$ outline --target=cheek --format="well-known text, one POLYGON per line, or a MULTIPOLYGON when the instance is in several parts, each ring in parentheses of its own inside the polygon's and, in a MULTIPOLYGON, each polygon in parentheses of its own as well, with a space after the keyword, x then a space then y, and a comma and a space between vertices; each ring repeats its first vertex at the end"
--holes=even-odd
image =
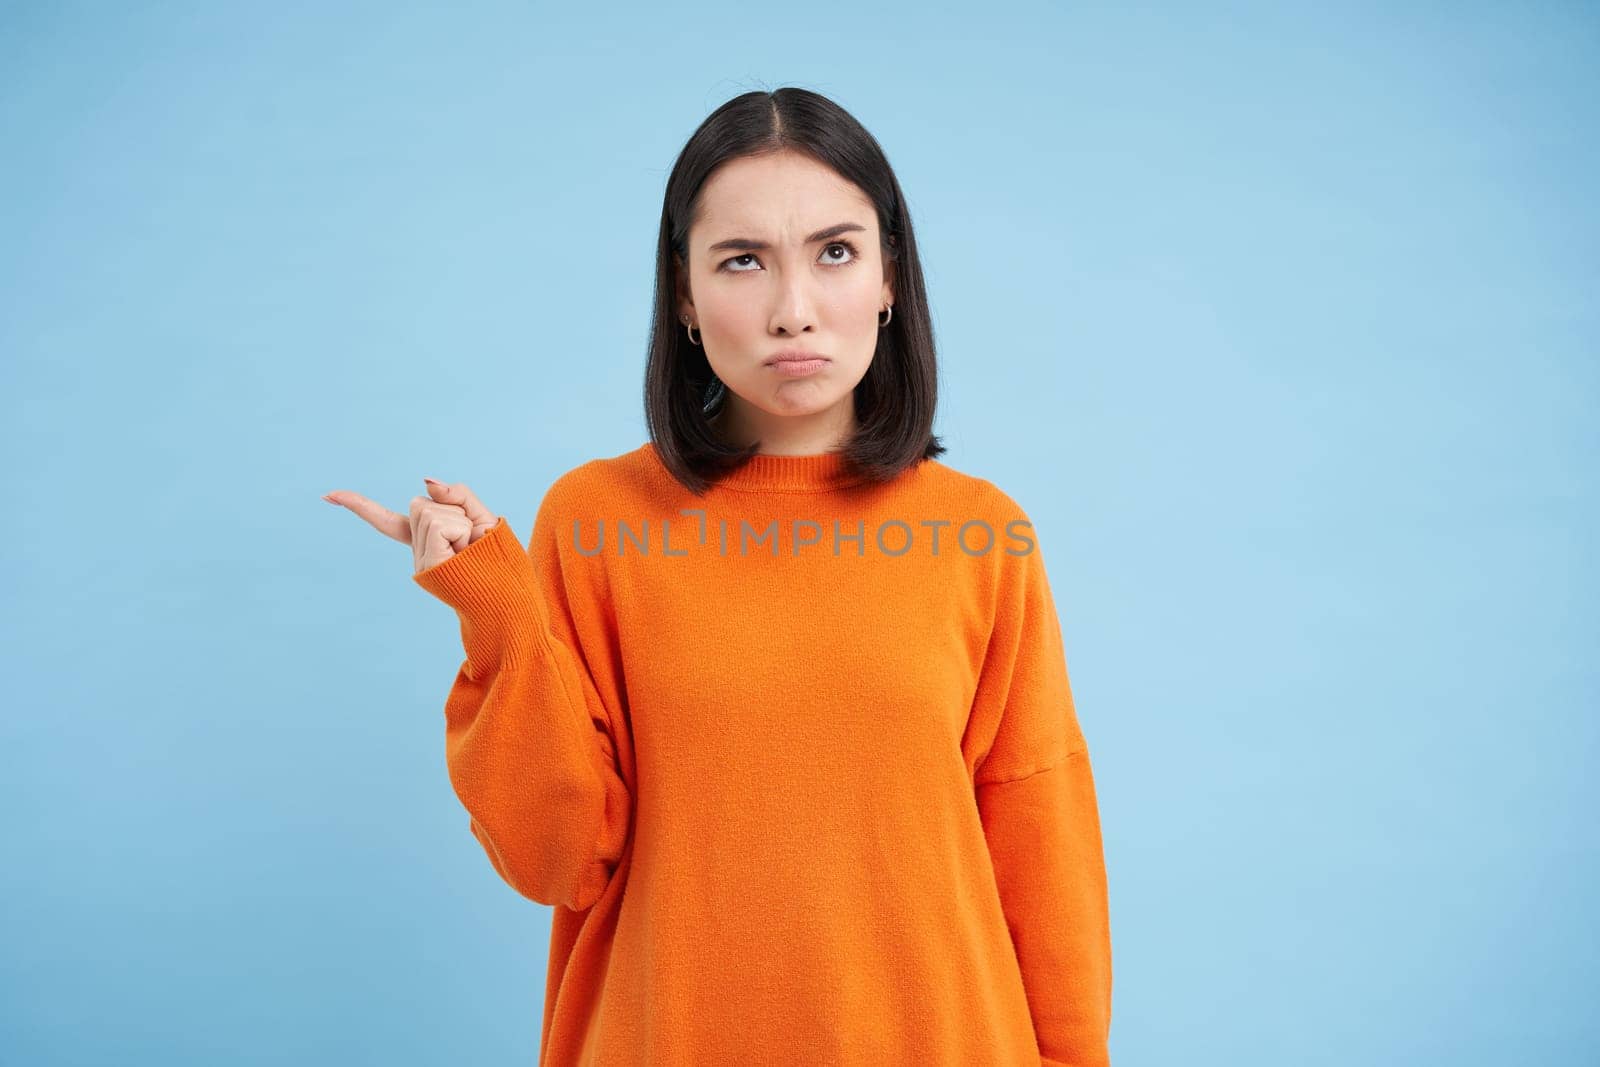
POLYGON ((733 292, 729 292, 719 287, 697 301, 696 308, 702 329, 714 336, 737 337, 761 326, 761 312, 758 304, 733 292))
POLYGON ((836 310, 851 321, 859 322, 876 316, 879 307, 881 284, 863 270, 845 287, 839 292, 835 305, 836 310))

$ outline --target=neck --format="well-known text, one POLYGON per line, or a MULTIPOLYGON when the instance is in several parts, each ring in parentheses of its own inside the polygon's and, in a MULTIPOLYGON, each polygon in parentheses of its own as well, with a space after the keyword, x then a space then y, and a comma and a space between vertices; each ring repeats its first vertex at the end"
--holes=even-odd
POLYGON ((762 455, 805 456, 835 451, 843 445, 855 428, 853 395, 848 395, 830 408, 810 414, 789 416, 773 415, 751 405, 730 391, 726 394, 721 408, 710 421, 723 440, 740 448, 759 441, 762 455))

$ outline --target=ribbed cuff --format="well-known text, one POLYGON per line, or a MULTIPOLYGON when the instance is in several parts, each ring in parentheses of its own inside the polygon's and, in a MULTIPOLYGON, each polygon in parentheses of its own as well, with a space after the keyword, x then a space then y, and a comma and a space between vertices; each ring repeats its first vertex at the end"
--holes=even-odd
POLYGON ((542 633, 545 623, 536 571, 526 546, 522 544, 503 515, 491 530, 455 555, 412 575, 416 584, 457 610, 462 620, 467 654, 474 659, 489 657, 514 644, 528 649, 543 644, 542 633))

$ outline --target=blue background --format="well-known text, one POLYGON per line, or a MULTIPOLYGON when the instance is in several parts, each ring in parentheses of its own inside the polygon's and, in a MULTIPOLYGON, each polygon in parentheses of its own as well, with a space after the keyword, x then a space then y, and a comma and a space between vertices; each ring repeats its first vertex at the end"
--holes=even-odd
POLYGON ((738 92, 796 84, 833 96, 880 138, 908 194, 924 257, 942 362, 944 460, 1005 487, 1031 514, 1047 557, 1102 803, 1115 944, 1114 1058, 1120 1065, 1589 1064, 1597 1059, 1596 617, 1600 18, 1593 5, 924 5, 614 7, 8 3, 0 15, 0 299, 11 566, 6 567, 0 1062, 22 1064, 534 1063, 550 915, 497 880, 444 773, 442 704, 460 657, 454 614, 411 583, 411 553, 318 496, 353 488, 403 511, 425 476, 467 481, 525 537, 543 490, 564 470, 645 441, 640 392, 662 189, 671 160, 705 114, 738 92))

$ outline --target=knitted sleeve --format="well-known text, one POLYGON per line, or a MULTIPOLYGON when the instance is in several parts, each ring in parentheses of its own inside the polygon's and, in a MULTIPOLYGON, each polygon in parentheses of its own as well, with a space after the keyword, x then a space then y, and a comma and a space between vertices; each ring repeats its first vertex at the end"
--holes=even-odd
POLYGON ((520 894, 539 903, 583 910, 601 897, 620 858, 630 827, 631 796, 618 769, 614 717, 583 658, 558 552, 556 492, 554 486, 541 505, 528 546, 524 549, 503 515, 494 528, 454 556, 413 575, 415 582, 457 611, 465 657, 445 702, 447 769, 453 788, 470 816, 469 826, 501 878, 520 894))
POLYGON ((1109 1064, 1112 976, 1107 884, 1097 802, 1087 745, 1076 716, 1057 617, 1041 554, 1036 543, 1002 581, 998 615, 981 675, 974 710, 976 721, 993 723, 993 741, 974 772, 976 797, 1001 901, 1016 953, 1045 1067, 1104 1067, 1109 1064))

